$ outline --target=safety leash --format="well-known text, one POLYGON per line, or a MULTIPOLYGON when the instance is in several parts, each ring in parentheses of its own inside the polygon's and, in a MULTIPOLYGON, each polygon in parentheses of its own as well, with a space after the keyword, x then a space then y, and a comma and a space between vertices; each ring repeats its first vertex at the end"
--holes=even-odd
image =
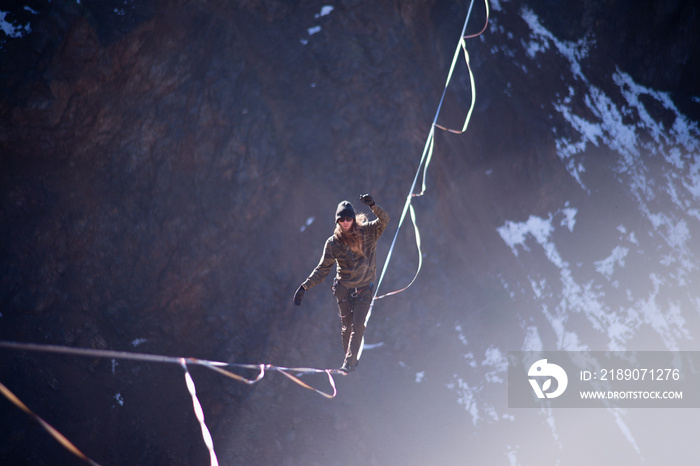
POLYGON ((476 94, 474 79, 469 62, 469 56, 466 46, 466 40, 477 37, 484 33, 488 25, 489 13, 488 0, 484 0, 486 12, 485 24, 479 33, 471 35, 465 34, 475 0, 471 0, 460 38, 453 57, 443 92, 432 124, 426 141, 420 161, 402 211, 398 225, 381 272, 370 308, 365 323, 367 324, 375 301, 404 291, 414 283, 422 267, 422 258, 420 234, 416 221, 415 211, 412 204, 412 198, 424 195, 427 188, 426 179, 428 167, 432 159, 434 146, 435 128, 458 134, 465 132, 469 124, 474 107, 476 94), (408 212, 413 224, 419 258, 417 270, 411 282, 403 288, 379 296, 379 290, 392 256, 399 233, 408 212), (464 55, 465 61, 469 72, 470 86, 472 96, 471 103, 461 130, 453 130, 438 124, 438 119, 455 66, 461 51, 464 55), (417 183, 422 170, 423 174, 421 192, 415 193, 417 183))
MULTIPOLYGON (((469 57, 466 45, 466 40, 480 36, 487 29, 489 14, 488 0, 484 0, 486 12, 485 24, 479 33, 471 35, 465 34, 475 0, 471 0, 457 47, 454 54, 440 101, 426 141, 422 155, 410 189, 395 233, 380 275, 365 321, 365 328, 370 319, 375 301, 404 291, 414 283, 422 267, 422 256, 420 236, 412 201, 413 197, 423 196, 427 188, 426 180, 427 170, 433 156, 435 128, 441 129, 456 134, 460 134, 466 131, 474 108, 476 93, 473 74, 469 62, 469 57), (379 296, 379 290, 392 256, 399 233, 408 212, 413 224, 419 258, 416 272, 409 284, 402 288, 379 296), (464 54, 465 60, 469 74, 472 97, 465 121, 461 130, 453 130, 438 124, 438 119, 454 69, 460 54, 460 49, 464 54), (422 169, 423 173, 421 193, 415 193, 416 186, 422 169)), ((358 359, 360 359, 364 346, 364 337, 358 353, 358 359)))
POLYGON ((0 383, 0 391, 7 399, 26 413, 36 421, 55 439, 66 449, 85 462, 94 466, 100 466, 99 464, 91 459, 80 450, 62 434, 47 422, 30 409, 11 391, 7 388, 4 384, 0 383))

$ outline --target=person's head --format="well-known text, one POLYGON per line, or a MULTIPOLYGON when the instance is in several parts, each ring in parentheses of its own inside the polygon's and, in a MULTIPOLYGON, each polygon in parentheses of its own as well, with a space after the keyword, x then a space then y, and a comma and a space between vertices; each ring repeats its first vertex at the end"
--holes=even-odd
POLYGON ((367 219, 363 213, 356 214, 351 203, 347 201, 342 201, 338 206, 336 212, 336 225, 334 235, 341 242, 348 245, 358 255, 363 255, 362 244, 362 238, 359 227, 365 223, 367 219))
POLYGON ((350 231, 353 227, 355 223, 356 219, 356 215, 353 207, 351 203, 347 201, 342 201, 338 206, 336 212, 336 223, 342 232, 346 232, 350 231))

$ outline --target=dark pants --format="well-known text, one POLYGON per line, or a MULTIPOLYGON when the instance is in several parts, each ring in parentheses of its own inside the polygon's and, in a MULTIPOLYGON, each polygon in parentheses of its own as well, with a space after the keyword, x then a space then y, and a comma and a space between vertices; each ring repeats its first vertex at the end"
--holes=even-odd
POLYGON ((336 281, 333 286, 333 292, 338 304, 339 314, 341 321, 341 334, 343 346, 345 353, 344 365, 352 366, 357 365, 360 350, 365 329, 365 322, 373 296, 373 286, 371 285, 359 288, 347 288, 341 283, 336 281))

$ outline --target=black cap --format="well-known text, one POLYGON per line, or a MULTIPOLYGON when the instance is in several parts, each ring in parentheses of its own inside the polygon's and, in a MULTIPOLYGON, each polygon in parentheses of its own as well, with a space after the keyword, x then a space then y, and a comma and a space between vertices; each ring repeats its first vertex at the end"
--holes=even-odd
POLYGON ((337 222, 341 218, 351 218, 355 221, 355 212, 353 207, 351 203, 347 201, 343 201, 338 204, 335 220, 337 222))

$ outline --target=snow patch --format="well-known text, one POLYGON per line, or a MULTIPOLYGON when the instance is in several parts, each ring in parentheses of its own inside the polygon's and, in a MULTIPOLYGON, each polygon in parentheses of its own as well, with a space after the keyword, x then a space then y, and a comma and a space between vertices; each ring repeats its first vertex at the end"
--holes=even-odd
POLYGON ((461 326, 458 322, 455 326, 455 329, 458 335, 458 338, 462 344, 467 345, 468 345, 468 342, 461 326))
POLYGON ((490 383, 497 383, 502 384, 504 381, 500 374, 507 372, 508 367, 508 363, 507 359, 498 348, 490 347, 485 351, 485 358, 482 362, 482 366, 493 369, 485 374, 486 381, 490 383))
POLYGON ((454 390, 458 393, 458 397, 457 401, 460 406, 461 404, 471 416, 473 425, 477 425, 477 423, 480 419, 479 409, 477 405, 477 390, 469 385, 470 384, 461 378, 457 378, 454 382, 447 384, 448 389, 454 390))
POLYGON ((334 7, 329 5, 325 5, 325 7, 324 5, 319 13, 314 16, 317 18, 329 15, 334 9, 334 7))
POLYGON ((613 274, 615 265, 622 267, 625 265, 624 259, 629 252, 628 248, 620 246, 616 246, 608 257, 600 261, 594 262, 597 271, 610 280, 613 274))
POLYGON ((528 326, 525 332, 525 337, 522 346, 522 351, 536 351, 534 352, 542 351, 544 347, 543 343, 539 334, 538 328, 535 326, 528 326))
POLYGON ((300 227, 300 232, 304 232, 308 226, 310 226, 315 221, 315 217, 312 216, 312 217, 307 218, 305 224, 300 227))
MULTIPOLYGON (((19 38, 31 32, 31 27, 29 23, 25 25, 14 24, 10 22, 7 18, 8 12, 0 11, 0 29, 7 37, 14 38, 19 38)), ((28 8, 24 8, 33 13, 35 13, 34 11, 28 8)))

